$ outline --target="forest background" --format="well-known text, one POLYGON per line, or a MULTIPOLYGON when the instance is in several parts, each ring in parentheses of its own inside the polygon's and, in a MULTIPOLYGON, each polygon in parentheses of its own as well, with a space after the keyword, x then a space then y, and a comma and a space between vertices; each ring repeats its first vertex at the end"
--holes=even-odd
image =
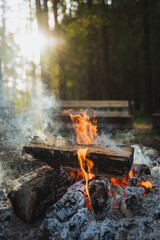
POLYGON ((151 116, 151 113, 160 111, 160 33, 159 29, 160 23, 160 1, 155 0, 52 0, 0 0, 0 93, 5 92, 8 98, 15 103, 17 113, 22 112, 31 105, 31 99, 37 96, 40 88, 44 88, 50 95, 54 95, 57 99, 88 100, 129 100, 132 112, 136 114, 151 116))

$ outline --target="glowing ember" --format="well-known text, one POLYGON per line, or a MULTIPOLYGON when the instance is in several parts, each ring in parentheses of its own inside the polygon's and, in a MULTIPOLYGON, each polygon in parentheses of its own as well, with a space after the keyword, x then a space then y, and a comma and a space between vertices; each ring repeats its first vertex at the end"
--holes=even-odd
MULTIPOLYGON (((122 179, 117 179, 112 177, 111 180, 111 181, 113 184, 114 185, 119 185, 123 188, 127 186, 129 186, 128 182, 133 176, 134 178, 134 176, 132 169, 129 173, 129 174, 126 178, 122 179)), ((141 182, 134 186, 137 187, 142 187, 140 186, 147 188, 151 188, 153 187, 152 183, 148 180, 146 181, 142 180, 141 182)))
POLYGON ((142 180, 140 184, 140 185, 145 187, 146 188, 152 188, 153 186, 151 182, 147 180, 148 181, 144 181, 142 180))

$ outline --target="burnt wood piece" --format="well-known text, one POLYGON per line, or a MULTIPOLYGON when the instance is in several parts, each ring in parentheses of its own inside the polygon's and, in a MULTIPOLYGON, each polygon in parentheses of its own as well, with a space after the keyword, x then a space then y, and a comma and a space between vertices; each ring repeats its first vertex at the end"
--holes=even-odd
POLYGON ((146 164, 133 164, 131 169, 133 172, 134 177, 140 178, 140 177, 148 175, 151 175, 151 172, 149 168, 146 164))
POLYGON ((134 148, 128 146, 122 145, 115 147, 106 147, 98 145, 86 145, 70 144, 59 141, 54 145, 50 145, 51 140, 47 139, 45 143, 40 143, 36 144, 35 142, 27 146, 23 146, 23 153, 31 154, 35 158, 46 162, 53 167, 62 165, 63 167, 67 167, 71 169, 80 169, 77 153, 78 149, 83 148, 88 148, 87 153, 87 158, 93 161, 94 165, 91 171, 94 174, 98 175, 113 176, 119 178, 123 178, 127 176, 131 168, 133 161, 133 156, 134 148), (47 143, 48 140, 48 145, 47 143))
POLYGON ((36 220, 40 217, 44 215, 46 209, 51 205, 61 198, 66 191, 68 187, 74 183, 75 181, 70 173, 59 168, 55 169, 48 166, 44 166, 38 169, 34 172, 26 174, 15 180, 10 183, 7 190, 8 196, 13 206, 15 213, 19 218, 28 222, 32 222, 36 220))
POLYGON ((95 213, 95 217, 98 219, 102 219, 106 216, 107 212, 111 209, 111 198, 109 194, 109 184, 108 180, 101 178, 97 179, 93 179, 89 181, 89 188, 90 200, 93 211, 95 213))

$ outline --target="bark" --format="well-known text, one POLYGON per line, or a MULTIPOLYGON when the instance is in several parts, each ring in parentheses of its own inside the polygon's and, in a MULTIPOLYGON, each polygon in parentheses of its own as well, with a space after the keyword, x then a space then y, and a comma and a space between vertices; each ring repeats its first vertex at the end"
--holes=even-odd
POLYGON ((38 27, 40 31, 42 25, 41 18, 42 11, 41 4, 40 0, 36 0, 36 12, 38 27))
POLYGON ((48 0, 43 0, 44 4, 43 12, 44 26, 48 33, 49 30, 48 19, 49 21, 48 16, 48 4, 47 6, 48 0))
POLYGON ((75 182, 75 180, 69 172, 65 172, 59 168, 54 169, 48 166, 43 167, 38 169, 34 172, 29 173, 24 175, 17 179, 11 182, 7 190, 8 196, 13 206, 16 215, 21 219, 28 222, 32 222, 37 220, 45 214, 45 210, 59 199, 66 192, 67 188, 75 182))

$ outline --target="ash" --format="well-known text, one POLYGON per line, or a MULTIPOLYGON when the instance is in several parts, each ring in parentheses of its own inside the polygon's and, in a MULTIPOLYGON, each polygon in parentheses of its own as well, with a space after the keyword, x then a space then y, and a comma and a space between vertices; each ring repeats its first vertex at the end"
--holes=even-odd
MULTIPOLYGON (((160 233, 160 188, 156 187, 149 190, 145 196, 142 196, 142 192, 133 187, 126 187, 125 191, 127 196, 124 199, 121 186, 115 187, 114 191, 118 197, 114 200, 114 195, 110 196, 109 203, 111 205, 109 209, 102 218, 97 218, 97 217, 93 210, 89 210, 87 206, 87 202, 85 186, 85 182, 82 180, 69 187, 66 193, 57 203, 53 205, 47 210, 46 217, 35 223, 28 224, 18 219, 15 215, 11 204, 8 199, 5 191, 4 184, 1 185, 0 194, 0 239, 5 240, 59 240, 63 239, 72 240, 72 239, 87 240, 91 239, 96 240, 102 239, 109 240, 121 240, 119 239, 128 240, 159 239, 160 233)), ((150 162, 147 160, 149 166, 152 174, 150 178, 155 187, 156 186, 160 185, 160 179, 159 170, 160 166, 159 157, 154 158, 150 158, 150 162)), ((20 162, 20 156, 16 156, 17 161, 12 161, 12 172, 10 172, 11 178, 16 178, 20 172, 23 173, 35 168, 35 161, 31 159, 23 159, 26 163, 27 167, 21 166, 20 171, 14 170, 13 165, 17 166, 17 162, 20 162)), ((7 165, 7 161, 10 166, 9 155, 6 163, 2 162, 2 167, 7 165)), ((2 170, 1 172, 5 181, 6 172, 2 170)), ((8 177, 9 175, 9 167, 8 169, 8 177)), ((7 156, 4 153, 3 156, 7 156)))
POLYGON ((159 202, 160 196, 160 188, 154 190, 146 196, 137 195, 133 195, 125 199, 124 205, 120 208, 112 208, 107 214, 104 220, 98 220, 91 209, 89 211, 86 205, 84 196, 82 192, 85 191, 85 187, 82 181, 77 183, 70 187, 65 195, 55 204, 50 208, 48 212, 45 220, 42 225, 43 227, 43 236, 45 240, 50 239, 54 240, 59 239, 78 239, 83 240, 92 239, 96 240, 103 239, 118 239, 133 239, 131 240, 140 239, 159 239, 160 233, 160 206, 159 202))

